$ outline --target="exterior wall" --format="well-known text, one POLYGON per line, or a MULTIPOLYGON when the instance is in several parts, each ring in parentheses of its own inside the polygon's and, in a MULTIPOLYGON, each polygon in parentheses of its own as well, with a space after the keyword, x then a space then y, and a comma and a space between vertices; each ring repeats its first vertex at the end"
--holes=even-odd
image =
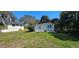
POLYGON ((54 24, 49 23, 45 23, 43 24, 39 24, 34 27, 36 33, 37 32, 54 32, 54 24), (49 25, 53 26, 50 28, 48 28, 48 24, 49 25), (42 28, 39 28, 40 27, 42 28))
POLYGON ((0 30, 2 32, 10 32, 15 31, 24 30, 24 26, 17 26, 7 25, 7 29, 4 29, 0 30))
POLYGON ((16 26, 8 25, 8 30, 24 30, 24 26, 16 26))

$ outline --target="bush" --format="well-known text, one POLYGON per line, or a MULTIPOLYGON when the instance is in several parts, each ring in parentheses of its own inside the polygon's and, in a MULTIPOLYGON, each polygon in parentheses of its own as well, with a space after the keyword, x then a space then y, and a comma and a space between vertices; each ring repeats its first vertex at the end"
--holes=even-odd
POLYGON ((30 32, 34 31, 34 28, 32 27, 26 27, 29 29, 29 33, 30 32))
POLYGON ((2 24, 0 24, 0 29, 2 29, 7 28, 2 24))

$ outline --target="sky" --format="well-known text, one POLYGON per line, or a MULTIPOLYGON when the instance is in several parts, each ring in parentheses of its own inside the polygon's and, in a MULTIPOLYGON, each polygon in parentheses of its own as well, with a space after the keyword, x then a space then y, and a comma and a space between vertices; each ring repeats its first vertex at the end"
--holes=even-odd
POLYGON ((55 18, 59 18, 59 16, 61 12, 62 11, 12 11, 13 13, 13 15, 14 13, 17 18, 18 19, 23 16, 25 15, 29 15, 33 16, 37 19, 41 19, 42 16, 45 15, 49 17, 51 19, 55 18))

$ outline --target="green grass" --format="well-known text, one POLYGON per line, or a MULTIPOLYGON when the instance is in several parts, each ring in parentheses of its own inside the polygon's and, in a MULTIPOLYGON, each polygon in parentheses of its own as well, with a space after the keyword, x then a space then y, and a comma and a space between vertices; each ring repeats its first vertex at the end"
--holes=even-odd
POLYGON ((36 32, 38 33, 34 32, 28 32, 18 31, 20 32, 16 32, 4 33, 0 33, 0 47, 1 47, 5 48, 3 47, 8 48, 62 48, 67 47, 65 48, 74 47, 72 48, 76 47, 79 47, 79 43, 78 38, 76 38, 72 36, 69 34, 60 33, 56 33, 42 32, 36 32))

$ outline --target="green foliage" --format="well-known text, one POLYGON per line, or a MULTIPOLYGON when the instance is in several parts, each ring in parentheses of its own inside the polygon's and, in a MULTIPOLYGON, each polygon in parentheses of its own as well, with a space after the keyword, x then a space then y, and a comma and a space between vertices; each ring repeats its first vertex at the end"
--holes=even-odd
POLYGON ((17 19, 15 15, 11 12, 9 12, 10 18, 11 16, 12 21, 16 21, 17 19))
POLYGON ((1 42, 0 47, 7 48, 13 48, 11 47, 16 48, 25 48, 23 47, 28 48, 71 48, 69 47, 73 48, 77 48, 78 47, 79 49, 79 41, 72 41, 74 40, 78 40, 78 38, 74 38, 76 37, 69 35, 71 34, 61 33, 56 33, 42 32, 30 32, 18 31, 20 32, 16 32, 4 33, 0 33, 0 44, 1 42))
POLYGON ((34 31, 34 27, 28 26, 27 28, 29 29, 29 33, 30 32, 34 31))
POLYGON ((37 22, 35 18, 35 17, 29 15, 25 15, 23 16, 19 19, 21 23, 22 22, 25 26, 25 24, 29 24, 30 26, 34 26, 37 22))
POLYGON ((77 11, 65 11, 61 12, 60 16, 60 20, 58 26, 59 24, 59 27, 63 30, 71 31, 74 30, 78 30, 79 28, 79 12, 77 11))
POLYGON ((59 19, 57 18, 55 18, 50 21, 55 24, 56 24, 59 19))
POLYGON ((1 25, 0 24, 0 29, 5 26, 1 25))
POLYGON ((4 29, 8 26, 4 26, 3 24, 0 24, 0 29, 4 29))
POLYGON ((58 24, 59 20, 58 18, 55 18, 50 21, 54 24, 55 28, 55 29, 59 28, 58 24))
POLYGON ((8 15, 10 16, 12 20, 10 21, 15 21, 17 18, 16 17, 12 12, 8 11, 0 11, 1 16, 4 20, 8 15))
POLYGON ((6 27, 6 23, 4 22, 6 19, 10 21, 12 21, 10 22, 16 21, 16 17, 15 16, 12 12, 8 11, 0 11, 0 19, 2 22, 0 24, 0 28, 5 28, 6 27), (7 19, 8 18, 6 17, 10 18, 12 19, 8 19, 7 19), (2 24, 4 25, 1 25, 2 24))

